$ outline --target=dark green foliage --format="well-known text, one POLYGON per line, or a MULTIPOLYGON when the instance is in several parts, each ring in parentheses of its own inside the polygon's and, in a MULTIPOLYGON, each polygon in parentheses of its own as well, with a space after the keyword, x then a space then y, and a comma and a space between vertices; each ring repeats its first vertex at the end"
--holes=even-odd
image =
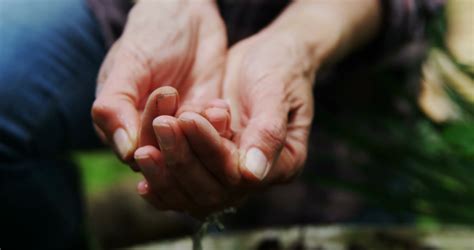
POLYGON ((366 151, 370 156, 370 161, 363 165, 353 165, 362 171, 365 177, 363 181, 350 183, 336 180, 317 179, 328 185, 336 186, 359 193, 369 202, 397 214, 404 214, 408 213, 431 216, 443 221, 461 223, 474 223, 474 125, 469 123, 453 123, 440 128, 425 120, 421 119, 414 126, 410 127, 391 120, 384 142, 364 135, 364 131, 358 131, 354 129, 346 133, 340 133, 353 150, 366 151))
MULTIPOLYGON (((364 162, 353 162, 353 166, 363 174, 363 179, 356 181, 339 180, 335 178, 312 176, 312 180, 327 186, 340 188, 360 194, 368 202, 395 214, 408 214, 426 216, 442 222, 474 224, 474 104, 466 100, 454 90, 446 87, 447 92, 453 102, 460 106, 462 118, 458 121, 447 122, 443 124, 435 124, 422 114, 417 107, 415 96, 400 87, 393 89, 382 90, 382 93, 396 94, 413 111, 408 115, 401 115, 392 109, 383 109, 384 105, 376 105, 371 109, 353 113, 345 118, 345 123, 333 118, 331 113, 318 113, 321 129, 331 137, 345 145, 353 152, 360 152, 368 157, 364 162)), ((429 26, 428 31, 433 47, 445 50, 443 35, 446 29, 444 13, 429 26)), ((393 83, 404 81, 389 72, 382 72, 380 81, 385 86, 401 86, 393 83)), ((472 78, 474 75, 467 66, 456 63, 459 69, 472 78)), ((321 155, 320 159, 335 157, 321 155)))

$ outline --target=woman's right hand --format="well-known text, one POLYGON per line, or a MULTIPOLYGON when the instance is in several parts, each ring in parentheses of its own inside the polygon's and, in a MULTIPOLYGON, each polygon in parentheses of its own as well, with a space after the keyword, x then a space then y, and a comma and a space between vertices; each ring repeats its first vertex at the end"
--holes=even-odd
POLYGON ((160 91, 158 98, 149 98, 151 93, 157 88, 169 85, 179 91, 182 104, 189 107, 202 107, 207 101, 219 97, 226 55, 227 45, 225 27, 214 1, 208 0, 195 1, 191 0, 169 1, 140 0, 131 11, 123 34, 110 50, 100 70, 95 101, 92 108, 92 115, 95 127, 102 139, 111 145, 122 160, 130 163, 133 159, 133 153, 139 146, 150 145, 158 147, 152 126, 152 118, 162 115, 175 115, 176 109, 174 104, 178 102, 176 91, 160 91), (148 99, 160 101, 155 104, 146 105, 148 99), (153 110, 144 111, 145 106, 153 107, 153 110))

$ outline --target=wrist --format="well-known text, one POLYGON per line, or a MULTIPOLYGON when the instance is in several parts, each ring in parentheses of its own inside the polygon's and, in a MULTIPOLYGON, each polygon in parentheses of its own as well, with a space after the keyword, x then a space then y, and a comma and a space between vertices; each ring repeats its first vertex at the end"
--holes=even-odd
POLYGON ((380 9, 378 0, 336 0, 330 1, 320 0, 301 0, 293 3, 263 32, 269 32, 280 33, 287 37, 291 37, 297 45, 305 51, 312 65, 316 68, 322 65, 333 63, 337 61, 349 52, 369 41, 378 31, 380 19, 380 9))
POLYGON ((189 11, 195 12, 198 11, 200 6, 204 6, 209 7, 218 8, 216 0, 181 0, 171 1, 149 0, 132 0, 135 4, 133 9, 140 9, 149 10, 146 12, 154 12, 156 16, 156 11, 159 10, 170 11, 174 11, 176 15, 185 13, 189 11))
MULTIPOLYGON (((186 3, 216 3, 216 0, 178 0, 180 1, 175 1, 175 3, 183 4, 186 3)), ((132 2, 136 4, 139 3, 147 2, 152 3, 156 3, 160 1, 161 0, 132 0, 132 2)))
POLYGON ((200 23, 202 18, 206 18, 215 14, 213 13, 218 13, 217 5, 215 0, 180 0, 172 1, 150 0, 138 0, 129 13, 126 28, 125 26, 124 35, 130 30, 131 34, 137 30, 148 29, 155 29, 160 26, 162 30, 166 27, 175 27, 172 29, 188 29, 196 26, 200 23))

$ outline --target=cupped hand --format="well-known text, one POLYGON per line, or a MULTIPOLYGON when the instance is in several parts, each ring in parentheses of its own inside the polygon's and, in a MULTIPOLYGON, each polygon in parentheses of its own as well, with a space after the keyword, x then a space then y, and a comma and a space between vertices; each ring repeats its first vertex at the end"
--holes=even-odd
POLYGON ((231 110, 233 116, 232 127, 236 134, 233 141, 240 154, 239 170, 243 177, 248 179, 254 177, 258 184, 269 184, 286 182, 294 177, 301 169, 306 159, 308 138, 313 115, 313 95, 312 88, 317 66, 309 56, 308 51, 295 38, 285 34, 269 30, 260 33, 235 45, 229 52, 223 90, 224 98, 230 102, 231 110))
POLYGON ((132 9, 122 36, 113 46, 106 58, 99 73, 96 97, 92 110, 93 121, 99 135, 114 148, 122 160, 131 162, 136 147, 146 145, 157 145, 151 124, 153 118, 159 115, 174 115, 176 110, 168 108, 178 101, 175 91, 171 89, 165 89, 158 94, 163 105, 154 104, 150 106, 155 116, 143 116, 147 101, 154 90, 162 86, 172 86, 180 92, 182 103, 193 107, 197 107, 219 95, 226 55, 227 42, 224 26, 214 1, 207 0, 197 1, 163 1, 141 0, 132 9))
POLYGON ((138 192, 158 208, 185 211, 199 217, 240 202, 249 194, 270 185, 287 182, 300 172, 306 158, 309 132, 313 116, 313 100, 312 87, 316 72, 320 66, 335 62, 351 50, 369 40, 376 33, 379 22, 379 8, 377 0, 361 0, 347 8, 347 1, 295 1, 269 26, 255 35, 234 45, 228 53, 223 84, 223 98, 229 102, 229 107, 225 106, 218 112, 203 111, 178 113, 178 117, 159 116, 152 122, 160 149, 152 146, 137 149, 135 157, 147 180, 138 184, 138 192), (232 122, 231 129, 223 129, 234 132, 230 137, 219 131, 225 123, 232 122), (226 115, 227 108, 231 112, 226 115))
POLYGON ((300 171, 306 158, 308 136, 313 114, 312 82, 314 78, 315 66, 306 61, 306 54, 287 37, 264 33, 245 40, 234 46, 229 52, 224 87, 224 96, 230 103, 230 107, 223 101, 212 102, 201 112, 183 112, 178 117, 168 116, 159 116, 152 122, 159 147, 148 146, 140 148, 135 152, 135 158, 146 179, 138 184, 138 192, 157 208, 165 210, 170 209, 187 212, 198 217, 202 217, 214 211, 240 203, 248 194, 269 185, 288 181, 300 171), (232 121, 232 130, 228 127, 232 121))

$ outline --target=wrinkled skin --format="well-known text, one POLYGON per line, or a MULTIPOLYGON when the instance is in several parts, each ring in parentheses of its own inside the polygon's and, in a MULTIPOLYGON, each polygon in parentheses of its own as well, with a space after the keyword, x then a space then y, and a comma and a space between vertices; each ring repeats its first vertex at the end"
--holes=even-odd
MULTIPOLYGON (((201 107, 206 101, 219 97, 225 61, 227 44, 225 29, 216 7, 211 1, 190 2, 184 1, 161 1, 143 0, 132 9, 122 37, 112 46, 99 72, 96 100, 93 105, 92 114, 95 126, 100 136, 113 147, 123 161, 132 161, 133 153, 139 145, 156 145, 151 128, 151 122, 150 117, 143 117, 142 114, 152 91, 162 86, 171 86, 178 90, 181 96, 181 102, 192 107, 201 107)), ((161 115, 173 115, 175 111, 163 108, 157 112, 161 115)), ((162 97, 168 95, 162 92, 162 97)))
MULTIPOLYGON (((304 51, 293 42, 292 38, 270 32, 259 34, 241 42, 233 47, 229 52, 224 85, 224 97, 230 101, 233 117, 233 127, 237 132, 233 141, 242 153, 246 152, 251 148, 255 147, 260 149, 268 160, 269 168, 267 174, 257 177, 271 183, 277 183, 286 181, 294 177, 300 170, 306 158, 308 134, 313 116, 313 101, 312 86, 317 65, 311 65, 304 51)), ((241 172, 245 172, 242 168, 246 166, 241 166, 241 172)), ((240 165, 246 165, 244 160, 240 165)))
POLYGON ((222 22, 208 2, 203 0, 200 11, 209 11, 203 16, 191 11, 187 14, 220 23, 216 28, 202 27, 198 25, 204 21, 187 23, 186 11, 171 23, 162 20, 169 29, 138 32, 152 21, 159 23, 154 17, 134 19, 133 12, 123 36, 110 53, 102 69, 101 78, 103 83, 93 110, 94 119, 99 129, 125 160, 130 160, 133 150, 136 166, 146 179, 138 184, 138 193, 158 209, 182 211, 201 218, 214 211, 242 202, 247 195, 271 185, 289 181, 300 172, 306 158, 309 131, 313 115, 313 103, 312 86, 318 67, 336 61, 348 51, 369 39, 377 31, 378 15, 377 0, 362 0, 353 3, 349 9, 346 1, 296 1, 268 27, 255 35, 241 41, 226 51, 222 22), (124 147, 121 135, 116 136, 118 127, 126 127, 128 136, 133 139, 135 130, 138 141, 130 147, 124 147), (196 31, 205 30, 206 36, 195 36, 196 31), (308 27, 314 27, 314 32, 308 32, 308 27), (129 43, 141 49, 134 50, 129 43), (128 62, 119 65, 116 60, 128 62), (158 41, 151 46, 149 40, 158 41), (202 28, 193 29, 196 24, 202 28), (137 55, 130 53, 130 47, 137 55))
MULTIPOLYGON (((135 154, 138 163, 147 178, 148 182, 139 184, 138 191, 158 208, 187 211, 196 216, 201 217, 215 210, 238 203, 250 192, 270 184, 286 182, 292 178, 300 171, 306 157, 308 133, 313 116, 312 84, 315 70, 305 60, 304 52, 296 53, 290 41, 285 38, 269 37, 265 34, 241 42, 230 50, 224 84, 224 96, 231 104, 233 138, 226 138, 223 134, 231 129, 226 127, 224 131, 217 131, 215 127, 222 127, 212 122, 217 118, 209 116, 209 108, 202 113, 188 112, 181 113, 177 118, 170 116, 160 116, 153 121, 158 142, 163 141, 159 126, 168 126, 174 131, 172 140, 176 143, 170 147, 160 144, 161 150, 149 146, 141 148, 135 154), (266 159, 268 169, 257 174, 248 169, 247 153, 252 148, 257 148, 262 151, 266 159), (270 45, 264 42, 268 39, 276 41, 270 45), (309 68, 300 67, 305 64, 309 68)), ((226 115, 227 110, 224 106, 220 120, 230 121, 230 115, 226 115)))

